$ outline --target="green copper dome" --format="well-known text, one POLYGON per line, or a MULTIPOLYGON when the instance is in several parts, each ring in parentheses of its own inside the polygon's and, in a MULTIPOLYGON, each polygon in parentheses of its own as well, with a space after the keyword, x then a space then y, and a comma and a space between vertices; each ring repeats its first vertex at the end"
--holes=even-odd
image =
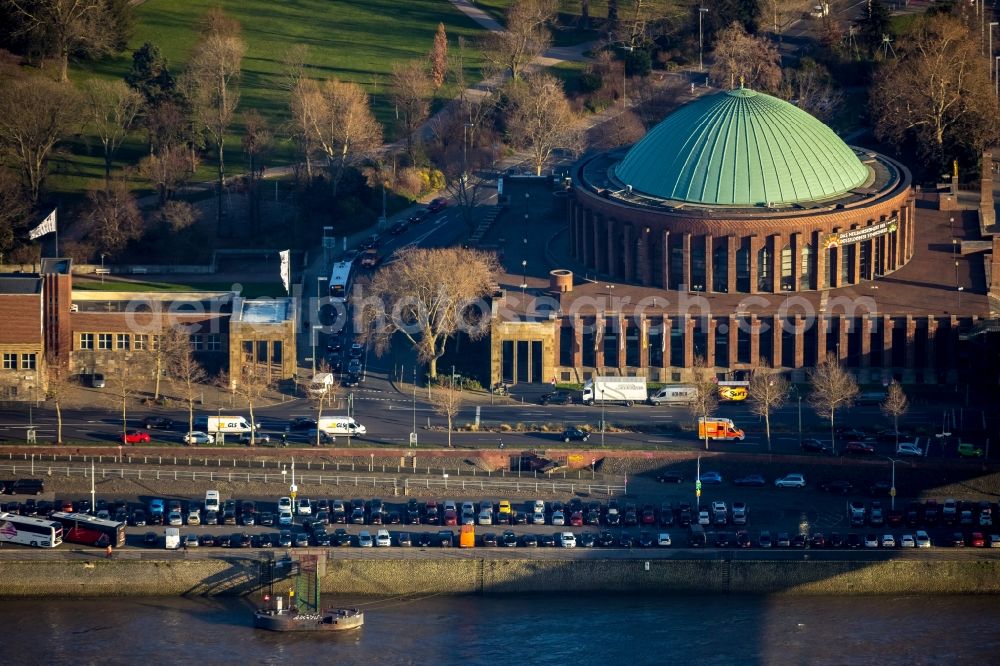
POLYGON ((615 174, 623 185, 630 185, 635 192, 655 197, 708 205, 750 206, 823 200, 840 195, 867 182, 869 171, 850 148, 828 127, 806 112, 783 100, 747 89, 742 88, 703 97, 681 108, 666 118, 630 149, 624 159, 615 168, 615 174))

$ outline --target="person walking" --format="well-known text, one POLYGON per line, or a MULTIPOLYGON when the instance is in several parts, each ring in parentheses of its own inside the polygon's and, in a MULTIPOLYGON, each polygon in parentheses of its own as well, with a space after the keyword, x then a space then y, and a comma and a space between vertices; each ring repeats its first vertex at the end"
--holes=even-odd
POLYGON ((504 444, 502 438, 502 436, 499 440, 498 448, 501 450, 505 449, 504 448, 504 444))
POLYGON ((113 555, 113 549, 112 545, 108 544, 105 549, 106 555, 106 559, 112 559, 113 555))

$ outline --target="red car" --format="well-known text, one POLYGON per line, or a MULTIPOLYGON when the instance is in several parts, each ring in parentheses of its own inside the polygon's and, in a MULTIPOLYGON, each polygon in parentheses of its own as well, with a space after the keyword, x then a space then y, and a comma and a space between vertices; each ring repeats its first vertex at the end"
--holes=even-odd
POLYGON ((123 443, 130 444, 134 444, 149 443, 151 440, 149 433, 143 430, 129 430, 119 438, 123 443))
POLYGON ((875 450, 874 446, 868 442, 860 441, 850 441, 843 452, 850 454, 873 454, 875 450))
POLYGON ((435 213, 446 208, 448 204, 448 199, 441 197, 436 198, 429 203, 427 207, 432 213, 435 213))
POLYGON ((443 524, 447 526, 457 526, 457 513, 454 509, 449 509, 444 512, 443 524))
POLYGON ((569 524, 572 526, 582 526, 584 521, 583 515, 582 511, 575 511, 570 515, 569 520, 569 524))
POLYGON ((973 532, 969 542, 971 547, 985 547, 985 539, 983 533, 979 532, 973 532))

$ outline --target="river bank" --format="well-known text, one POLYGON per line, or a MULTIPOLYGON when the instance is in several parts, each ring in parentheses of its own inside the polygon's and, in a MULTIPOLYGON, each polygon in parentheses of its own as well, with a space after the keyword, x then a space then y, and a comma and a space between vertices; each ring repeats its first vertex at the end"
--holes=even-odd
MULTIPOLYGON (((577 557, 503 557, 498 554, 454 551, 440 554, 417 553, 412 557, 323 557, 321 587, 324 593, 347 596, 498 595, 544 593, 708 594, 757 594, 808 595, 1000 594, 1000 558, 850 560, 846 559, 684 559, 683 554, 668 558, 629 553, 617 558, 581 559, 577 557)), ((5 575, 0 578, 0 598, 168 596, 241 596, 259 590, 258 559, 201 554, 196 558, 172 558, 144 552, 135 558, 104 559, 102 555, 63 560, 10 557, 9 551, 1 564, 5 575)))

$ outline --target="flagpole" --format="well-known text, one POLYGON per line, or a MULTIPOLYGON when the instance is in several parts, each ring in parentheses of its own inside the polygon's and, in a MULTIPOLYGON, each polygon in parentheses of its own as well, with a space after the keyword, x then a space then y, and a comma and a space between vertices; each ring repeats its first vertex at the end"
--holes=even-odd
POLYGON ((54 231, 55 249, 55 253, 54 257, 57 258, 59 257, 58 244, 58 209, 59 207, 57 203, 57 206, 54 212, 55 214, 54 223, 54 231))

